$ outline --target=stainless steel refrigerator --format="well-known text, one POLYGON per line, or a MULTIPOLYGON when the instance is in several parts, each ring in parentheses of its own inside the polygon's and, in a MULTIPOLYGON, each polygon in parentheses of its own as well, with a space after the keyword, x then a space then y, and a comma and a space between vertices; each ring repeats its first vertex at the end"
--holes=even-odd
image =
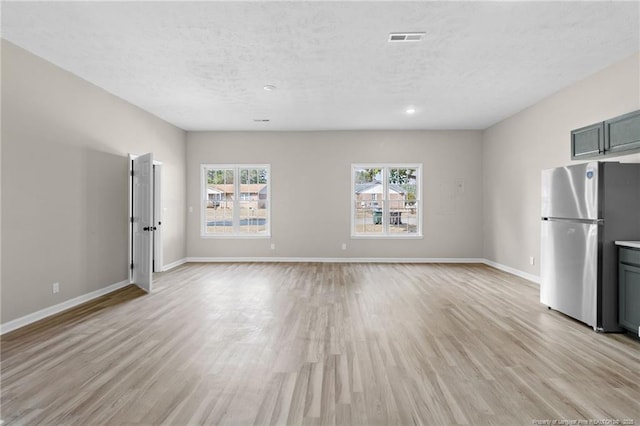
POLYGON ((615 162, 591 162, 542 171, 541 271, 540 300, 542 304, 585 323, 599 331, 621 331, 618 325, 617 254, 614 242, 618 240, 640 240, 640 164, 623 164, 615 162))

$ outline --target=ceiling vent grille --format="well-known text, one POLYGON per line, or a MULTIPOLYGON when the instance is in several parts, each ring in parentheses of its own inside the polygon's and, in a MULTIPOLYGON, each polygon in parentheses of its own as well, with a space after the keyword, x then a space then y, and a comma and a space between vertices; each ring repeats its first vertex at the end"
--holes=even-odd
POLYGON ((390 33, 389 35, 388 42, 417 42, 422 41, 425 33, 421 32, 415 32, 411 33, 390 33))

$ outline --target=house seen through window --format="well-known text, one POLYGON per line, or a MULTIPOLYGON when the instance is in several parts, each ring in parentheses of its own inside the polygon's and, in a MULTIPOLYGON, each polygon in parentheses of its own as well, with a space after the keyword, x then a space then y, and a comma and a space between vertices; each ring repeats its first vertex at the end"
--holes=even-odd
POLYGON ((203 206, 202 225, 202 236, 240 236, 270 236, 270 210, 269 165, 202 165, 203 206))
POLYGON ((383 237, 416 237, 421 236, 422 211, 421 194, 421 164, 396 164, 392 165, 374 164, 366 165, 352 165, 352 213, 351 230, 352 236, 383 237))

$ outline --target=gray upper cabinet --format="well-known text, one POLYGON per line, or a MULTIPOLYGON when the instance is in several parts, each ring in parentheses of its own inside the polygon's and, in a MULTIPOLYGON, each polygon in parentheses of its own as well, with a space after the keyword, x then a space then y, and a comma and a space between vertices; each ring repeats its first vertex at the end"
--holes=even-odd
POLYGON ((597 156, 603 154, 605 149, 604 130, 604 123, 601 122, 571 131, 571 153, 572 159, 579 159, 597 156))
POLYGON ((633 112, 616 117, 571 131, 571 159, 576 160, 607 155, 617 155, 638 152, 640 152, 640 109, 633 112))
POLYGON ((605 121, 604 124, 605 150, 608 152, 613 153, 631 150, 635 151, 640 149, 640 110, 627 114, 605 121))

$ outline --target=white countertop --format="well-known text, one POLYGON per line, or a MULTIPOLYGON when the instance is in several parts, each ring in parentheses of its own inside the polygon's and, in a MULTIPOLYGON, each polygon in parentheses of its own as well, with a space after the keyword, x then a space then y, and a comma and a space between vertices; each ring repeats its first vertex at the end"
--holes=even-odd
POLYGON ((622 246, 635 248, 640 249, 640 241, 615 241, 615 244, 619 246, 622 246))

